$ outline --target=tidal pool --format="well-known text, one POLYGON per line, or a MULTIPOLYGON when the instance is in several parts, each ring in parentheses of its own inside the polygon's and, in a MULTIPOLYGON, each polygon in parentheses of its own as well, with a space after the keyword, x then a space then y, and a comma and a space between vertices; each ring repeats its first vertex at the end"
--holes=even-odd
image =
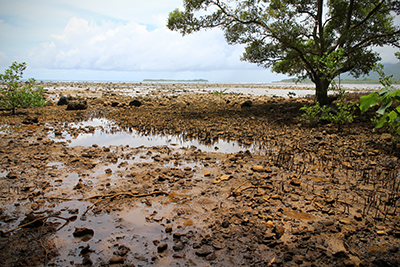
POLYGON ((171 148, 183 148, 198 149, 205 152, 235 153, 248 150, 253 153, 260 153, 265 150, 265 148, 255 143, 249 146, 240 145, 237 141, 228 141, 220 139, 212 143, 206 144, 197 139, 184 140, 182 136, 178 135, 143 134, 136 130, 129 130, 129 132, 116 126, 112 121, 104 118, 96 118, 78 123, 70 123, 67 127, 71 129, 83 129, 94 127, 94 130, 83 131, 78 134, 72 134, 65 130, 62 135, 57 137, 53 132, 50 136, 55 140, 66 140, 70 146, 88 146, 97 145, 102 147, 115 146, 121 146, 138 147, 143 146, 147 147, 158 146, 167 146, 171 148))

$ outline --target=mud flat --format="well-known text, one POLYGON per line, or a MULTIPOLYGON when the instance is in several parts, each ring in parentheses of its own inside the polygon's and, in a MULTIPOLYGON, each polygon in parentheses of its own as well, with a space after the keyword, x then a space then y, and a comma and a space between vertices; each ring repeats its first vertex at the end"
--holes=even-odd
MULTIPOLYGON (((352 124, 344 125, 340 131, 336 125, 324 124, 313 127, 298 119, 300 106, 312 102, 311 98, 286 98, 277 96, 240 94, 235 92, 219 95, 201 85, 161 84, 116 84, 50 83, 45 85, 50 105, 45 107, 21 109, 13 117, 8 110, 0 112, 0 261, 3 266, 310 266, 400 266, 400 225, 398 208, 400 195, 399 138, 380 131, 373 131, 370 122, 373 112, 360 115, 352 124), (70 102, 80 103, 80 110, 71 110, 65 105, 56 105, 62 95, 70 102), (242 105, 249 100, 253 105, 242 105)), ((356 93, 349 101, 358 99, 356 93)))

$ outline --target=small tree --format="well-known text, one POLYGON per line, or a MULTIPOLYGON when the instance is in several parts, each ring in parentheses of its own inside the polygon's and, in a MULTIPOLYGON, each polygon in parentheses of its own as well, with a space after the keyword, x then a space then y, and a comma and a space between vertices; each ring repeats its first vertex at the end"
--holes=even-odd
POLYGON ((0 106, 12 110, 12 114, 15 114, 15 109, 20 107, 35 106, 42 106, 46 104, 43 96, 44 88, 39 86, 34 89, 35 79, 31 78, 26 82, 21 82, 20 80, 26 68, 26 62, 21 63, 13 62, 11 66, 7 69, 6 69, 4 74, 0 74, 0 106))

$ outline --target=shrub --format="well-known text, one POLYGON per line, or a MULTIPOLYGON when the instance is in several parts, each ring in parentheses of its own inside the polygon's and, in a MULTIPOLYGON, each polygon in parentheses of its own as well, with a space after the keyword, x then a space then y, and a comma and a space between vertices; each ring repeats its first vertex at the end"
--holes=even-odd
POLYGON ((12 114, 15 114, 15 109, 17 108, 31 106, 42 106, 46 104, 43 95, 43 87, 38 87, 34 88, 35 79, 31 78, 26 82, 21 82, 20 80, 26 68, 26 62, 21 63, 13 62, 11 66, 7 69, 6 69, 4 74, 0 74, 0 106, 12 110, 12 114))
POLYGON ((340 95, 336 106, 338 111, 334 112, 329 106, 321 106, 318 102, 313 106, 308 107, 304 106, 299 109, 304 112, 300 118, 310 121, 310 123, 315 124, 322 120, 328 121, 338 125, 340 130, 341 125, 347 122, 352 122, 355 117, 354 113, 355 105, 351 103, 344 103, 345 97, 345 91, 340 89, 339 88, 340 95))

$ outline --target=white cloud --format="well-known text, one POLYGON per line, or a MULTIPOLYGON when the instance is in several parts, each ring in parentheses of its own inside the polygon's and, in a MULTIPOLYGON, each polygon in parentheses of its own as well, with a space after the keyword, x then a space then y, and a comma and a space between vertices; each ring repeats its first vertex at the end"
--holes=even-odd
POLYGON ((189 36, 182 37, 179 33, 173 32, 164 27, 149 32, 146 27, 135 22, 120 23, 108 22, 103 22, 99 25, 95 23, 74 17, 68 22, 61 35, 51 35, 52 41, 34 49, 30 54, 30 64, 35 67, 45 68, 70 69, 110 70, 125 71, 183 71, 190 70, 195 71, 223 69, 239 69, 254 68, 247 63, 240 62, 240 56, 244 48, 240 46, 227 46, 222 33, 218 30, 203 31, 189 36))

